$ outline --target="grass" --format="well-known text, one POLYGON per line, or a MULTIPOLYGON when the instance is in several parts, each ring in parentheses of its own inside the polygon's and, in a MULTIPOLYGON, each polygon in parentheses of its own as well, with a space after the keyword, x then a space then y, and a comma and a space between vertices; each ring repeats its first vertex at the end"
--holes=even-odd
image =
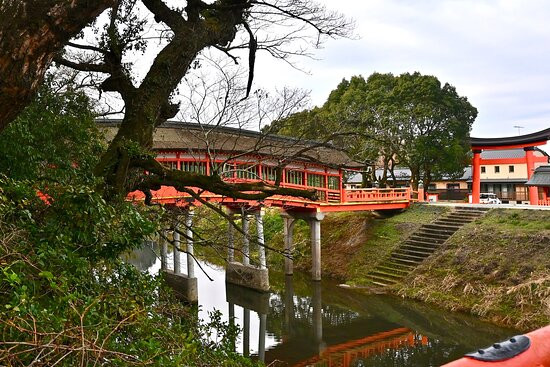
POLYGON ((544 211, 496 209, 491 211, 485 216, 463 227, 448 241, 445 247, 439 250, 412 273, 407 282, 400 285, 397 290, 400 295, 437 304, 449 309, 468 312, 493 322, 527 330, 545 325, 550 323, 550 253, 547 249, 550 245, 550 212, 544 211))

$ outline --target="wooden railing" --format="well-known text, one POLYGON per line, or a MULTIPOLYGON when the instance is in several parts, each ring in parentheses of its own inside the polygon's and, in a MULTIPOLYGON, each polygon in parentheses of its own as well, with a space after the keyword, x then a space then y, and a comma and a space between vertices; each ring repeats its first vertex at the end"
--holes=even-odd
POLYGON ((404 200, 411 201, 411 192, 410 188, 403 188, 401 189, 351 189, 345 190, 345 202, 362 202, 385 201, 395 201, 404 200))
POLYGON ((540 200, 538 201, 538 205, 543 206, 550 206, 550 198, 549 198, 545 200, 540 200))

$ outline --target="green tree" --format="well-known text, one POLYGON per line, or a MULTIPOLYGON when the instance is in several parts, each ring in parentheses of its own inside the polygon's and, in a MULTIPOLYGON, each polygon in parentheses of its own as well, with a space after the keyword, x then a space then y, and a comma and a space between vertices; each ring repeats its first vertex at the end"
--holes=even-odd
POLYGON ((0 312, 0 365, 16 366, 25 365, 49 366, 100 365, 126 366, 131 365, 176 366, 186 365, 227 366, 248 365, 252 363, 236 354, 232 348, 237 331, 215 316, 209 324, 199 322, 194 312, 177 301, 163 285, 160 277, 144 274, 120 260, 121 253, 142 245, 143 239, 158 230, 164 212, 158 207, 135 206, 126 202, 107 202, 95 189, 97 181, 91 171, 103 150, 87 98, 71 91, 59 94, 43 88, 37 99, 0 136, 0 312), (207 336, 217 330, 220 342, 217 346, 207 336), (37 196, 37 189, 51 196, 46 203, 37 196))
POLYGON ((321 107, 294 115, 285 120, 275 122, 272 126, 274 131, 284 134, 296 136, 306 135, 310 138, 326 138, 330 133, 353 132, 357 134, 354 139, 335 139, 334 142, 350 152, 357 160, 374 161, 380 159, 384 173, 378 184, 386 186, 388 171, 395 182, 394 167, 401 166, 410 168, 412 173, 412 183, 415 188, 421 180, 427 185, 433 180, 444 175, 460 175, 469 158, 469 134, 471 126, 477 115, 477 109, 470 104, 466 97, 459 96, 455 88, 447 83, 443 85, 435 76, 424 76, 417 72, 398 75, 374 73, 366 80, 361 76, 354 76, 349 81, 345 79, 330 94, 325 104, 321 107))

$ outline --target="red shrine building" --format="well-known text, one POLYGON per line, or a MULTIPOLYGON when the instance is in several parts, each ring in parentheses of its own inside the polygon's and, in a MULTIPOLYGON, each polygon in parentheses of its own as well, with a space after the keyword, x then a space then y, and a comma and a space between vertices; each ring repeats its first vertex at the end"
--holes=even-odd
MULTIPOLYGON (((509 191, 511 188, 516 196, 521 197, 532 205, 546 205, 549 190, 541 184, 543 180, 534 182, 533 177, 536 170, 544 171, 543 167, 549 164, 548 155, 536 147, 545 145, 550 138, 550 128, 538 132, 514 137, 494 138, 471 138, 471 145, 473 153, 472 176, 472 204, 480 203, 480 194, 483 189, 487 190, 488 186, 493 184, 486 181, 488 176, 506 175, 508 180, 521 179, 527 176, 527 183, 523 185, 508 184, 505 190, 499 185, 499 191, 509 191)), ((540 177, 547 177, 541 173, 540 177)))

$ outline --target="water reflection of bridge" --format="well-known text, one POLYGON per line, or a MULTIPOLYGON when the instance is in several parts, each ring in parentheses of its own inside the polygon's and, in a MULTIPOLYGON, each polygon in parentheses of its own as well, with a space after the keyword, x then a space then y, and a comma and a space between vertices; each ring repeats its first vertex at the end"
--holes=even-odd
MULTIPOLYGON (((382 319, 374 319, 366 328, 363 320, 358 313, 331 305, 323 305, 321 283, 312 281, 313 297, 295 296, 293 286, 293 278, 286 275, 284 293, 270 295, 228 283, 226 283, 226 289, 230 320, 235 317, 235 305, 243 307, 243 355, 249 355, 250 345, 250 311, 257 312, 259 319, 259 333, 258 358, 263 361, 283 360, 291 366, 350 366, 354 360, 391 349, 396 349, 413 345, 418 337, 412 330, 382 319), (265 346, 265 333, 280 335, 281 343, 266 351, 265 346)), ((423 341, 428 341, 424 336, 423 341)))

